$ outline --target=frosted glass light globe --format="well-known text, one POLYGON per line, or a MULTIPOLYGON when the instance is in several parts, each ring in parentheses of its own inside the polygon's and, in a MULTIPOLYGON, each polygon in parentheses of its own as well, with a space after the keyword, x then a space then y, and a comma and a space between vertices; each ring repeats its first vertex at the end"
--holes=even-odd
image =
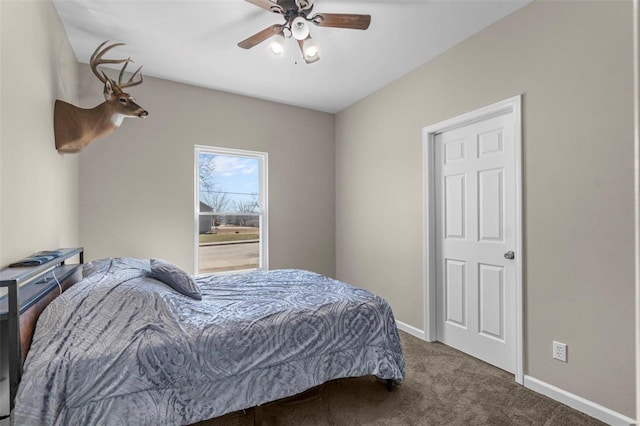
POLYGON ((303 40, 308 37, 310 32, 308 22, 302 17, 298 16, 292 21, 291 28, 291 32, 293 37, 297 40, 303 40))

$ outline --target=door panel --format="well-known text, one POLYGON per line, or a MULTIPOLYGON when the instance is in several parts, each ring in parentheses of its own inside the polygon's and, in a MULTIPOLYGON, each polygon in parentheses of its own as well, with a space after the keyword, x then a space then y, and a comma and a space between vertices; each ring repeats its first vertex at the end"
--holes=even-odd
POLYGON ((442 342, 511 372, 515 371, 515 262, 504 258, 504 252, 515 249, 515 157, 513 117, 510 113, 477 122, 438 134, 435 138, 435 194, 437 310, 437 338, 442 342))
POLYGON ((446 144, 444 149, 445 157, 444 163, 449 164, 465 160, 465 149, 466 139, 461 139, 459 140, 451 141, 446 144))
POLYGON ((465 224, 466 220, 465 209, 465 174, 446 176, 445 181, 445 197, 444 201, 446 238, 465 239, 465 224))
POLYGON ((504 281, 503 277, 504 267, 493 265, 479 264, 479 291, 480 295, 479 312, 479 329, 480 333, 497 339, 504 340, 504 281))
POLYGON ((479 209, 478 214, 479 222, 478 226, 479 230, 478 241, 489 241, 502 242, 504 236, 503 203, 504 199, 503 182, 503 168, 499 169, 478 171, 478 191, 479 209))
POLYGON ((448 323, 465 328, 466 326, 466 279, 465 262, 449 259, 445 259, 446 271, 445 275, 446 297, 446 319, 448 323))
POLYGON ((494 154, 499 154, 503 152, 502 133, 502 129, 497 129, 489 132, 478 135, 478 158, 482 158, 484 156, 494 154))

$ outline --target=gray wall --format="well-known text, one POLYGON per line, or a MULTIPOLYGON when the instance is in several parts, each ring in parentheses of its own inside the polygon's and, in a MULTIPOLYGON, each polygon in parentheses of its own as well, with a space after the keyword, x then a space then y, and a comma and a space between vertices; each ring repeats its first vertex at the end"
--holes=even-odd
MULTIPOLYGON (((79 236, 78 213, 78 157, 61 157, 55 150, 53 132, 53 105, 56 98, 77 102, 77 63, 55 9, 50 1, 0 1, 0 90, 2 94, 0 112, 0 268, 36 250, 78 245, 79 236)), ((8 386, 6 357, 0 357, 0 414, 8 414, 8 386)), ((9 424, 7 420, 0 423, 9 424)))
POLYGON ((53 107, 55 98, 77 103, 77 61, 51 1, 2 1, 0 6, 1 20, 1 46, 0 167, 0 268, 37 250, 77 245, 79 237, 78 212, 78 176, 79 162, 77 156, 61 156, 55 150, 53 130, 53 107))
POLYGON ((420 329, 424 329, 422 209, 423 202, 421 132, 423 127, 514 95, 523 94, 525 310, 525 373, 633 418, 635 410, 634 365, 633 151, 632 4, 628 2, 534 2, 339 114, 336 119, 336 277, 374 291, 389 300, 398 319, 420 329), (569 345, 569 361, 566 365, 550 358, 553 339, 569 345))
MULTIPOLYGON (((341 113, 335 121, 330 115, 150 78, 131 91, 152 115, 146 120, 129 120, 115 133, 92 144, 78 155, 58 156, 53 143, 53 101, 58 98, 77 104, 78 67, 51 1, 1 1, 0 6, 1 69, 0 156, 0 267, 37 249, 79 245, 79 231, 89 259, 123 255, 164 257, 192 271, 193 262, 193 144, 269 151, 271 267, 302 267, 338 277, 379 293, 390 301, 399 320, 423 329, 422 280, 422 177, 420 128, 516 94, 524 93, 525 275, 525 373, 632 417, 634 412, 633 293, 631 2, 535 2, 341 113), (551 340, 569 343, 570 363, 562 364, 550 359, 551 340)), ((100 85, 84 65, 80 65, 81 106, 90 107, 102 102, 100 85)))
MULTIPOLYGON (((131 88, 131 92, 150 114, 146 119, 127 119, 120 128, 105 138, 95 141, 80 153, 81 235, 88 259, 117 256, 161 257, 190 271, 194 268, 194 144, 268 152, 269 158, 269 268, 302 268, 334 276, 335 267, 334 234, 335 184, 334 161, 334 119, 332 115, 149 77, 145 77, 143 85, 131 88)), ((86 108, 102 101, 102 87, 86 65, 81 65, 81 100, 86 108)))

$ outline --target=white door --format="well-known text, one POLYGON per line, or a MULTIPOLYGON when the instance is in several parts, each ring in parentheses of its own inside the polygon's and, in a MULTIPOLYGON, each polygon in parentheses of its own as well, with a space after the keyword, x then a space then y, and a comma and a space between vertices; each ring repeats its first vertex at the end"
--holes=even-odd
POLYGON ((516 205, 515 150, 513 116, 511 112, 435 135, 435 216, 436 246, 437 338, 444 343, 514 374, 516 361, 515 306, 516 265, 510 254, 516 248, 516 205))

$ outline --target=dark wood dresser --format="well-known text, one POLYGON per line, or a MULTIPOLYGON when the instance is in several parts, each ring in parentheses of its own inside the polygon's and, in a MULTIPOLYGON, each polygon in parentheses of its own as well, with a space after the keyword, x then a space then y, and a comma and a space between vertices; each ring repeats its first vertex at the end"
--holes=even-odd
POLYGON ((36 266, 4 268, 0 272, 0 289, 6 288, 8 293, 0 297, 0 420, 9 416, 12 408, 22 373, 23 363, 30 346, 32 337, 39 315, 53 299, 82 278, 83 247, 60 249, 61 255, 47 262, 36 266), (80 262, 76 264, 66 264, 66 261, 77 256, 80 262))

